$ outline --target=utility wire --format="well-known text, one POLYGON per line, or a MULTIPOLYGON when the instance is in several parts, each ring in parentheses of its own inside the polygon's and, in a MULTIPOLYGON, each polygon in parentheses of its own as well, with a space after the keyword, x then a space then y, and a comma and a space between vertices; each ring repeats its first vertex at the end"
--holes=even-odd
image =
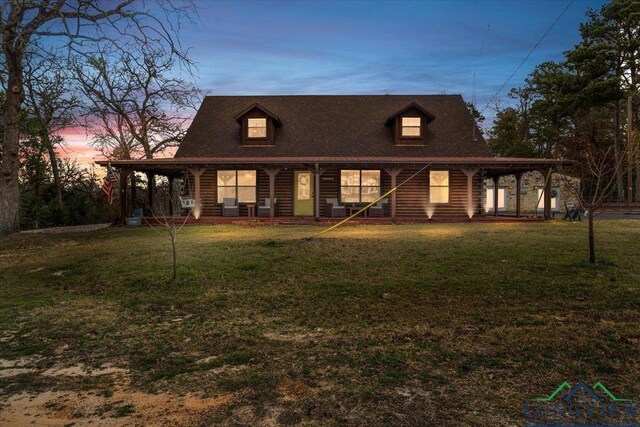
MULTIPOLYGON (((349 221, 368 209, 379 201, 395 192, 399 188, 424 171, 434 163, 430 162, 409 177, 381 196, 361 209, 339 222, 323 230, 315 235, 305 239, 308 240, 317 237, 334 229, 349 221)), ((540 38, 514 71, 496 92, 489 100, 480 112, 482 114, 490 104, 499 94, 532 54, 554 27, 568 9, 573 4, 574 0, 570 0, 567 5, 550 26, 540 38)), ((447 153, 473 132, 469 131, 463 136, 445 150, 443 154, 447 153)))

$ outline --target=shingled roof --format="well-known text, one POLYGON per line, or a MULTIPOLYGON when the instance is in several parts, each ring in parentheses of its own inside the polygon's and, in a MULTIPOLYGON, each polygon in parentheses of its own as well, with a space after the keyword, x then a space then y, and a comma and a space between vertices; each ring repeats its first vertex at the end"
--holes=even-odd
POLYGON ((493 157, 480 133, 476 131, 476 141, 472 138, 473 121, 462 97, 458 95, 302 95, 298 96, 209 96, 205 98, 176 154, 175 158, 222 157, 263 158, 284 157, 297 157, 306 158, 336 156, 362 156, 380 158, 405 157, 493 157), (260 147, 242 145, 241 126, 233 117, 255 104, 262 106, 280 119, 282 126, 276 129, 275 145, 260 147), (428 112, 435 118, 427 125, 426 146, 395 146, 393 129, 385 125, 389 117, 413 103, 428 112))

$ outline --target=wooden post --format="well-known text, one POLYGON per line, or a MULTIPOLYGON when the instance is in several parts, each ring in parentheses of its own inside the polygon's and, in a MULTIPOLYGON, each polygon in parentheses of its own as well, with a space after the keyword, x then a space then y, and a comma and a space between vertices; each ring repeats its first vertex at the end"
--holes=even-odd
POLYGON ((153 210, 154 202, 155 178, 155 174, 152 172, 148 172, 146 173, 147 177, 147 197, 149 209, 152 211, 153 210))
POLYGON ((521 182, 522 174, 521 172, 517 172, 516 174, 515 172, 516 184, 516 217, 520 219, 521 213, 521 182))
POLYGON ((552 170, 553 169, 549 168, 545 179, 544 196, 544 215, 545 219, 551 219, 551 178, 552 170))
POLYGON ((473 176, 480 170, 477 168, 472 169, 470 168, 460 168, 467 177, 467 212, 469 219, 474 215, 473 200, 473 176))
POLYGON ((280 169, 270 168, 265 168, 264 171, 269 177, 269 197, 270 217, 272 220, 275 216, 275 180, 276 176, 280 169))
MULTIPOLYGON (((402 168, 388 168, 384 170, 390 175, 391 179, 391 190, 397 186, 397 176, 402 172, 402 168)), ((394 222, 396 218, 397 201, 397 191, 394 191, 391 195, 391 217, 394 222)))
POLYGON ((498 217, 498 203, 499 197, 498 199, 499 188, 498 188, 500 176, 495 176, 493 177, 494 187, 494 192, 493 196, 494 202, 494 216, 498 217))
POLYGON ((200 185, 200 178, 202 174, 206 170, 197 168, 199 169, 190 169, 188 172, 192 173, 194 177, 194 189, 195 193, 194 202, 195 205, 193 210, 194 218, 198 220, 202 212, 200 185))
POLYGON ((315 176, 314 177, 314 212, 315 220, 318 221, 320 220, 320 184, 321 176, 324 172, 324 169, 320 169, 319 165, 317 162, 315 165, 314 172, 315 176))
POLYGON ((119 186, 120 198, 120 220, 123 224, 127 216, 127 179, 128 175, 133 171, 129 169, 121 169, 120 172, 119 186))

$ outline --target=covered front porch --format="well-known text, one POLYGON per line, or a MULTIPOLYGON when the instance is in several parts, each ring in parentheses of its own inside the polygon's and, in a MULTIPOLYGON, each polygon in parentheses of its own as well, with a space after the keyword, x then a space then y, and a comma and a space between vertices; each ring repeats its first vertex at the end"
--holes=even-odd
MULTIPOLYGON (((558 164, 550 159, 476 158, 404 158, 400 159, 358 158, 328 158, 306 159, 276 158, 267 159, 185 158, 111 161, 111 165, 117 172, 119 179, 120 216, 122 221, 133 213, 128 194, 128 181, 135 172, 146 174, 147 180, 146 211, 151 214, 151 208, 158 205, 155 183, 158 177, 164 177, 170 197, 164 198, 165 212, 171 215, 190 215, 189 223, 212 223, 248 220, 289 223, 332 222, 357 213, 353 220, 373 222, 473 221, 522 219, 520 187, 522 173, 538 170, 545 178, 543 212, 527 218, 551 218, 551 175, 558 164), (486 213, 484 204, 486 196, 485 179, 493 179, 496 187, 501 176, 513 175, 517 182, 516 211, 508 216, 496 209, 486 213), (180 197, 176 197, 176 182, 181 189, 180 197)), ((498 191, 493 191, 493 206, 498 206, 498 191)), ((107 166, 109 161, 99 161, 98 165, 107 166)))

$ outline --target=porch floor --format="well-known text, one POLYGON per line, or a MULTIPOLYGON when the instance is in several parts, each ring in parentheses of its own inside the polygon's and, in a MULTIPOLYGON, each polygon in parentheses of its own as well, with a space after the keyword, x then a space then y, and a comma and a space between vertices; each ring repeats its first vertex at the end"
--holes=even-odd
MULTIPOLYGON (((435 217, 430 219, 423 216, 411 217, 407 216, 397 217, 395 221, 388 217, 381 218, 361 217, 355 217, 348 222, 354 224, 405 224, 428 223, 450 223, 473 222, 537 222, 544 221, 543 217, 523 216, 518 218, 513 215, 476 215, 470 219, 462 216, 456 217, 435 217)), ((321 217, 318 221, 313 217, 292 217, 281 216, 273 218, 255 217, 230 217, 208 216, 202 216, 197 220, 193 217, 188 218, 186 224, 264 224, 299 225, 335 224, 346 218, 341 218, 321 217)), ((143 225, 147 223, 154 223, 155 219, 152 217, 144 217, 142 223, 143 225)), ((183 221, 185 217, 175 217, 183 221)))

